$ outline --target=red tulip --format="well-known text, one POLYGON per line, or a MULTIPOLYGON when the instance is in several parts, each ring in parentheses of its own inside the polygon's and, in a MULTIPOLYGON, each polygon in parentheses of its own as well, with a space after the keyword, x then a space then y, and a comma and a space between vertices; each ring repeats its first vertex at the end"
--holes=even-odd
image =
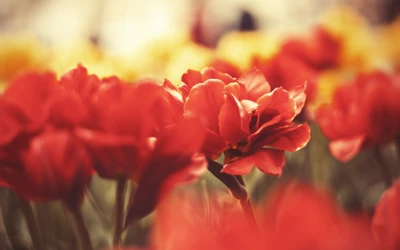
POLYGON ((400 79, 381 72, 374 72, 372 73, 359 75, 354 81, 340 87, 336 92, 332 103, 319 108, 316 115, 316 119, 320 126, 322 131, 331 141, 329 147, 332 154, 339 160, 345 162, 350 160, 363 148, 367 148, 390 142, 400 136, 400 102, 398 97, 400 96, 400 79))
POLYGON ((141 173, 143 159, 145 159, 149 150, 148 138, 154 136, 158 118, 157 113, 157 109, 162 108, 162 106, 165 95, 162 87, 154 82, 145 82, 141 84, 131 85, 126 84, 114 79, 114 81, 103 87, 96 96, 96 111, 99 115, 99 121, 96 128, 92 129, 78 128, 76 131, 77 135, 87 144, 95 163, 95 167, 98 174, 104 178, 133 178, 141 173))
POLYGON ((49 130, 31 139, 28 149, 20 149, 20 162, 15 162, 16 166, 3 161, 7 165, 1 166, 0 174, 4 183, 23 197, 29 200, 40 201, 50 201, 60 199, 70 206, 77 206, 82 200, 85 188, 90 179, 92 171, 90 162, 84 146, 69 132, 61 130, 49 130))
POLYGON ((372 223, 372 229, 377 243, 381 248, 383 250, 394 250, 400 248, 400 225, 398 222, 400 219, 400 182, 398 179, 392 187, 385 191, 380 200, 376 208, 372 223))
MULTIPOLYGON (((210 158, 215 159, 225 152, 225 165, 222 171, 234 175, 248 174, 254 165, 264 172, 271 174, 281 174, 281 169, 285 163, 284 151, 295 151, 305 146, 310 137, 308 124, 294 125, 292 121, 302 107, 297 106, 296 97, 291 93, 281 88, 277 88, 272 91, 268 83, 260 72, 254 71, 242 76, 236 80, 224 77, 224 81, 212 77, 209 79, 205 73, 191 71, 184 76, 184 82, 188 82, 192 85, 184 106, 185 114, 193 114, 200 118, 207 130, 206 141, 202 151, 210 158)), ((214 73, 217 77, 222 78, 220 74, 214 73)), ((214 72, 211 68, 207 70, 214 72)), ((185 88, 189 89, 187 83, 185 88)), ((298 95, 304 93, 300 91, 298 95)))

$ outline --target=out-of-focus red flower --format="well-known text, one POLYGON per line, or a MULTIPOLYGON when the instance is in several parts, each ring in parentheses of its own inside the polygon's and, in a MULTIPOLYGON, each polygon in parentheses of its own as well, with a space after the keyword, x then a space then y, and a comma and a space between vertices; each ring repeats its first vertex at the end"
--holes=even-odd
POLYGON ((400 248, 400 225, 398 222, 400 219, 400 182, 398 179, 392 187, 386 190, 376 208, 372 223, 372 228, 376 242, 383 250, 394 250, 400 248))
POLYGON ((352 82, 341 86, 335 93, 333 103, 322 106, 317 110, 316 119, 325 135, 331 140, 329 147, 332 154, 340 161, 346 162, 352 159, 361 149, 374 146, 392 141, 400 136, 400 102, 398 97, 400 96, 400 81, 398 77, 380 72, 374 72, 366 74, 361 74, 352 82))
POLYGON ((301 109, 304 102, 297 101, 299 96, 303 94, 304 88, 296 93, 291 93, 280 87, 272 90, 260 71, 253 71, 235 79, 211 69, 206 69, 201 72, 191 71, 183 75, 181 89, 189 92, 184 107, 185 114, 192 114, 200 118, 207 129, 206 141, 202 151, 210 158, 215 159, 225 152, 225 164, 222 171, 234 175, 248 174, 255 165, 265 173, 281 175, 281 169, 285 162, 284 151, 295 151, 305 146, 309 139, 310 131, 307 124, 295 125, 292 121, 301 109))
POLYGON ((198 153, 202 146, 204 141, 204 130, 198 119, 192 118, 184 118, 176 124, 161 131, 153 145, 152 151, 144 162, 143 171, 138 178, 136 190, 127 213, 125 224, 138 220, 149 214, 155 207, 158 202, 174 187, 178 184, 189 183, 195 180, 207 170, 207 162, 204 155, 198 153))
POLYGON ((230 249, 234 250, 253 249, 290 250, 288 249, 311 250, 378 250, 374 243, 370 229, 369 218, 362 214, 356 215, 346 214, 329 194, 321 190, 316 189, 309 185, 294 181, 279 185, 272 193, 264 206, 258 207, 256 215, 259 233, 250 228, 242 212, 233 200, 229 201, 220 194, 210 194, 208 200, 201 201, 197 196, 183 197, 173 197, 161 205, 156 216, 155 225, 152 239, 156 249, 163 249, 167 248, 176 249, 230 249), (217 201, 222 199, 226 201, 222 203, 217 201))
POLYGON ((241 73, 241 71, 234 65, 226 61, 217 59, 210 64, 210 67, 214 69, 219 72, 222 72, 229 75, 233 77, 240 77, 241 73))
POLYGON ((82 200, 85 188, 90 179, 92 171, 90 161, 84 146, 70 132, 63 130, 56 130, 50 129, 31 139, 27 149, 20 149, 19 155, 21 160, 20 162, 1 162, 0 174, 2 182, 17 192, 18 194, 27 199, 37 201, 50 201, 60 199, 70 206, 78 206, 82 200))
POLYGON ((337 66, 339 62, 339 52, 341 48, 341 44, 340 40, 328 32, 325 28, 318 26, 314 30, 310 37, 302 38, 296 38, 288 39, 282 46, 282 53, 299 59, 305 62, 309 66, 314 69, 320 70, 337 66))
POLYGON ((183 107, 182 96, 174 86, 166 79, 162 85, 157 80, 145 79, 131 85, 124 84, 115 77, 100 88, 94 99, 95 112, 99 115, 98 124, 96 128, 78 128, 74 131, 86 144, 93 160, 95 169, 101 177, 111 179, 130 179, 136 182, 138 186, 132 199, 125 223, 127 225, 140 219, 152 211, 165 192, 174 186, 178 184, 194 180, 206 170, 206 162, 203 155, 197 154, 204 141, 204 129, 197 118, 183 117, 183 107))
MULTIPOLYGON (((89 119, 89 111, 81 96, 76 94, 77 90, 69 88, 67 84, 58 82, 53 73, 28 73, 11 82, 0 99, 1 113, 0 128, 0 180, 1 184, 9 187, 27 199, 38 201, 45 201, 61 199, 68 205, 80 204, 84 189, 92 174, 91 165, 84 146, 72 134, 73 127, 84 125, 89 119)), ((86 70, 80 66, 75 70, 71 71, 66 77, 80 71, 81 82, 76 82, 72 79, 69 81, 84 90, 86 83, 83 78, 88 78, 86 70)))
POLYGON ((282 87, 289 91, 294 91, 298 88, 302 86, 306 83, 306 88, 305 93, 307 96, 307 100, 313 100, 316 94, 316 86, 318 74, 317 70, 312 68, 304 61, 291 55, 288 55, 284 53, 281 53, 271 59, 267 62, 263 63, 256 63, 256 67, 262 72, 267 80, 270 84, 272 88, 282 87))
POLYGON ((340 42, 330 34, 323 27, 317 27, 310 37, 302 38, 291 38, 284 42, 279 53, 272 58, 265 62, 255 62, 255 66, 264 74, 267 80, 273 88, 282 87, 290 91, 307 82, 307 87, 306 91, 308 101, 314 100, 316 93, 316 88, 317 78, 320 71, 325 69, 334 67, 338 64, 339 58, 339 51, 341 47, 340 42))
POLYGON ((86 142, 93 157, 98 174, 104 178, 135 178, 140 174, 144 160, 151 149, 148 140, 150 137, 157 136, 157 131, 162 127, 173 124, 173 114, 171 101, 175 101, 170 93, 164 90, 163 86, 152 80, 144 81, 132 85, 128 85, 115 78, 106 85, 101 88, 96 97, 95 112, 99 114, 99 118, 97 127, 92 129, 78 128, 75 133, 86 142), (165 124, 167 120, 170 124, 165 124))
POLYGON ((293 181, 279 185, 267 199, 266 210, 264 213, 263 220, 265 227, 265 232, 267 239, 272 241, 271 249, 279 249, 320 250, 324 249, 331 250, 348 250, 377 249, 371 236, 369 218, 364 214, 355 214, 351 215, 344 212, 328 192, 319 189, 307 184, 293 181))

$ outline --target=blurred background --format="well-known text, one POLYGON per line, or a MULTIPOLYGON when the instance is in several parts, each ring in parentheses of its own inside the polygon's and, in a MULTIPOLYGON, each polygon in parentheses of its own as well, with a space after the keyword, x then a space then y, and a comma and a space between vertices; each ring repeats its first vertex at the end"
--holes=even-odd
POLYGON ((291 31, 302 31, 317 21, 321 13, 334 4, 347 5, 360 12, 373 24, 379 24, 392 21, 399 12, 400 2, 395 0, 308 0, 304 1, 284 0, 280 1, 272 0, 172 0, 168 1, 158 0, 137 1, 129 0, 0 0, 0 32, 5 33, 27 32, 35 35, 42 40, 49 44, 75 42, 84 39, 90 39, 107 51, 119 54, 127 53, 138 49, 152 39, 168 34, 181 32, 192 28, 200 16, 203 33, 202 41, 208 45, 215 45, 219 37, 227 31, 240 28, 240 24, 247 19, 251 18, 258 29, 286 32, 291 31))
MULTIPOLYGON (((376 27, 393 22, 400 12, 400 1, 396 0, 191 0, 148 0, 144 1, 124 0, 0 0, 0 85, 24 70, 50 68, 61 74, 82 62, 93 73, 104 75, 116 74, 129 82, 147 75, 167 77, 179 85, 180 77, 188 68, 201 69, 209 60, 209 50, 218 47, 217 52, 225 56, 235 50, 235 46, 228 48, 220 39, 232 31, 250 31, 259 30, 269 34, 267 43, 260 42, 264 51, 275 51, 274 40, 284 37, 288 34, 304 34, 319 22, 323 13, 338 5, 347 6, 363 17, 369 26, 376 27)), ((332 188, 347 209, 356 209, 363 205, 374 207, 385 187, 369 152, 362 153, 348 167, 338 163, 328 152, 327 141, 314 123, 312 127, 312 139, 305 149, 287 156, 284 177, 294 176, 324 184, 332 188)), ((96 250, 110 246, 111 238, 115 183, 94 177, 84 205, 85 221, 89 228, 96 250)), ((15 196, 8 190, 2 187, 0 198, 0 249, 30 249, 31 242, 15 196)), ((48 249, 78 249, 72 226, 59 203, 47 205, 38 204, 36 210, 48 249)), ((254 201, 260 200, 277 178, 264 175, 257 170, 245 178, 254 201)), ((151 223, 150 219, 141 222, 129 230, 126 236, 126 244, 146 245, 148 233, 151 223)), ((208 189, 224 189, 223 185, 211 176, 205 175, 208 189)), ((400 160, 394 153, 394 147, 388 147, 385 152, 391 165, 397 165, 400 160)), ((191 188, 199 189, 200 183, 191 188)), ((240 56, 237 60, 246 60, 240 56)))

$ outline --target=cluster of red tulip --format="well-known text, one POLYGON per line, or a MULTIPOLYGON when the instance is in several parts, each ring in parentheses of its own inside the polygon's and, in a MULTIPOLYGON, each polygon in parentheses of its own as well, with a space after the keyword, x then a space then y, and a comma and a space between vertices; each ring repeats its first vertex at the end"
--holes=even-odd
MULTIPOLYGON (((182 81, 178 88, 168 80, 143 79, 130 85, 115 77, 101 79, 79 66, 58 79, 53 73, 29 73, 12 80, 0 98, 0 184, 13 190, 26 201, 45 202, 60 200, 75 218, 84 249, 92 249, 89 235, 83 222, 80 207, 92 175, 96 172, 100 177, 117 181, 116 210, 114 245, 119 247, 123 231, 152 212, 161 202, 153 236, 155 249, 289 249, 327 249, 332 250, 363 249, 400 249, 400 182, 396 182, 384 195, 377 207, 372 220, 367 214, 352 216, 342 211, 329 194, 297 182, 282 184, 268 198, 267 204, 260 209, 253 210, 242 176, 251 172, 254 166, 266 174, 280 176, 285 163, 285 152, 297 151, 305 146, 310 138, 310 128, 304 120, 313 116, 330 142, 329 146, 333 156, 344 162, 349 161, 361 150, 400 140, 400 73, 375 72, 360 74, 350 82, 339 86, 331 103, 320 106, 313 115, 309 115, 306 105, 306 96, 312 99, 316 94, 316 79, 321 70, 336 66, 341 43, 319 28, 311 41, 292 40, 285 43, 280 53, 266 62, 255 60, 253 69, 243 73, 224 63, 199 71, 189 70, 182 75, 182 81), (176 185, 195 181, 208 170, 228 187, 234 199, 240 201, 241 209, 218 207, 218 202, 204 204, 189 196, 186 201, 191 207, 185 207, 181 201, 165 198, 176 185), (127 182, 133 182, 136 186, 126 210, 123 195, 127 182)), ((39 237, 31 231, 37 250, 43 249, 39 237)), ((387 174, 387 185, 392 185, 393 175, 387 174)))

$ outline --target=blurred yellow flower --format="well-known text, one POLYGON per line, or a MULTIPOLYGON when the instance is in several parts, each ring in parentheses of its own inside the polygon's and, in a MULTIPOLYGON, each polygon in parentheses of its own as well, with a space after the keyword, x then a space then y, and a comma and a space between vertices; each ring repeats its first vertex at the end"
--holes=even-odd
POLYGON ((335 92, 341 85, 354 78, 355 74, 355 71, 350 71, 338 69, 334 69, 330 70, 322 71, 318 77, 316 96, 308 105, 308 110, 312 113, 320 106, 324 104, 331 103, 335 92))
POLYGON ((0 36, 0 89, 4 88, 6 83, 12 78, 19 74, 23 73, 27 71, 36 70, 43 70, 45 67, 45 63, 48 57, 48 52, 46 48, 40 41, 36 39, 33 36, 17 34, 19 35, 6 35, 0 36))
POLYGON ((210 49, 197 44, 193 42, 189 42, 181 48, 175 52, 166 66, 165 70, 165 74, 166 78, 176 85, 180 84, 182 74, 189 69, 197 70, 201 70, 207 66, 211 64, 214 58, 214 51, 210 49))
POLYGON ((379 47, 383 54, 383 56, 390 64, 393 68, 400 69, 400 16, 395 21, 390 24, 386 26, 382 27, 379 33, 379 47))
POLYGON ((254 59, 266 60, 270 58, 278 52, 280 48, 280 43, 278 38, 270 34, 268 34, 261 32, 233 32, 222 37, 216 49, 216 56, 217 58, 228 62, 237 67, 242 71, 244 71, 248 69, 252 66, 254 59))
POLYGON ((378 55, 376 47, 376 40, 365 18, 364 18, 352 9, 340 6, 340 7, 331 8, 326 13, 322 15, 321 25, 335 37, 337 37, 342 43, 342 48, 340 54, 340 67, 360 71, 367 71, 379 66, 381 62, 378 55))

